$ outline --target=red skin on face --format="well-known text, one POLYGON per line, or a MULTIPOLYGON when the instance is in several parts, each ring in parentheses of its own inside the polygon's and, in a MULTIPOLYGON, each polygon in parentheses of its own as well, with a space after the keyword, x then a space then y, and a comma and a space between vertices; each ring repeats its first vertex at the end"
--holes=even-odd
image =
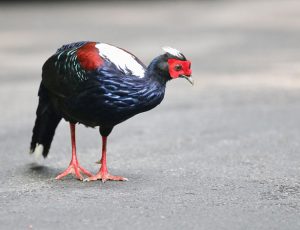
POLYGON ((169 69, 170 76, 173 78, 177 78, 181 75, 184 75, 188 77, 190 76, 192 72, 190 68, 191 66, 191 62, 187 60, 188 61, 183 61, 176 59, 168 59, 169 69), (175 69, 178 68, 175 66, 181 66, 181 69, 179 70, 175 69))

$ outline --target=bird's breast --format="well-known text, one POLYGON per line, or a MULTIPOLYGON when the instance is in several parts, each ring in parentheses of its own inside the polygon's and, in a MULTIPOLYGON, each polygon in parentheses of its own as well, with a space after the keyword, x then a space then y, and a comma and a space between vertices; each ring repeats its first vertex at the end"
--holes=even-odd
POLYGON ((84 124, 88 126, 95 126, 108 125, 113 126, 126 120, 135 115, 149 110, 155 107, 163 100, 164 94, 164 87, 159 87, 158 85, 145 82, 141 79, 135 81, 131 79, 110 78, 108 79, 98 79, 87 84, 85 88, 78 93, 71 96, 65 99, 61 100, 60 105, 62 111, 68 118, 84 124))

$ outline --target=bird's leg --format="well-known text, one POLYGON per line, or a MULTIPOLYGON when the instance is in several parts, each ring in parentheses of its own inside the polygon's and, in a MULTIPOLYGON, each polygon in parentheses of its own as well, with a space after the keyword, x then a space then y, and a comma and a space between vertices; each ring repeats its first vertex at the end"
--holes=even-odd
POLYGON ((126 181, 129 179, 119 176, 114 176, 108 173, 108 171, 106 161, 106 154, 107 138, 106 136, 102 136, 102 157, 100 161, 101 162, 101 166, 99 171, 97 174, 86 179, 84 180, 88 181, 92 181, 100 179, 104 182, 108 180, 121 181, 126 181))
POLYGON ((57 176, 56 179, 60 179, 68 175, 69 174, 74 174, 78 180, 83 180, 83 175, 82 177, 81 172, 89 177, 93 175, 88 171, 79 165, 76 154, 76 148, 75 129, 75 124, 70 123, 71 138, 72 144, 72 158, 70 163, 67 169, 62 173, 57 176))

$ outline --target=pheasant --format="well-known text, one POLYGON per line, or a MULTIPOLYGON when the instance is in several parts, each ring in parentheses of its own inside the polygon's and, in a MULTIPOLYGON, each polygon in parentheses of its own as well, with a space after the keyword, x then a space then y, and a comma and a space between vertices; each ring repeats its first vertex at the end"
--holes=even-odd
POLYGON ((193 80, 191 76, 191 64, 182 53, 172 47, 163 47, 164 53, 153 59, 147 68, 135 55, 125 50, 109 44, 96 42, 85 41, 64 45, 44 63, 42 70, 42 79, 38 93, 39 101, 30 149, 33 154, 37 156, 42 155, 47 157, 57 126, 63 117, 70 124, 72 151, 71 161, 67 169, 55 178, 60 179, 69 174, 75 174, 76 179, 83 180, 82 173, 87 176, 86 181, 102 180, 104 182, 108 180, 121 181, 128 180, 124 177, 111 175, 108 171, 106 157, 108 136, 116 125, 140 113, 145 112, 159 105, 164 97, 166 84, 170 79, 184 78, 193 84, 193 80), (88 127, 98 127, 102 138, 102 156, 99 162, 101 164, 99 172, 94 175, 79 165, 76 153, 75 126, 78 122, 88 127))

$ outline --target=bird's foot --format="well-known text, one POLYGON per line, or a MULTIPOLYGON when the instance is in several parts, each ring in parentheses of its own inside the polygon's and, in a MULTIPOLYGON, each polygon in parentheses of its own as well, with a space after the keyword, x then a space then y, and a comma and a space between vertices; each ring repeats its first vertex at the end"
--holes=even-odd
POLYGON ((87 178, 83 181, 89 181, 102 180, 103 183, 107 181, 107 180, 118 181, 128 181, 128 179, 124 177, 118 176, 114 176, 110 174, 106 171, 101 170, 95 175, 87 178))
POLYGON ((74 174, 78 180, 83 180, 83 176, 80 174, 82 173, 88 176, 88 177, 92 177, 93 175, 88 171, 79 165, 78 162, 73 163, 72 161, 69 166, 65 171, 58 175, 55 179, 59 180, 60 179, 70 174, 74 174))

